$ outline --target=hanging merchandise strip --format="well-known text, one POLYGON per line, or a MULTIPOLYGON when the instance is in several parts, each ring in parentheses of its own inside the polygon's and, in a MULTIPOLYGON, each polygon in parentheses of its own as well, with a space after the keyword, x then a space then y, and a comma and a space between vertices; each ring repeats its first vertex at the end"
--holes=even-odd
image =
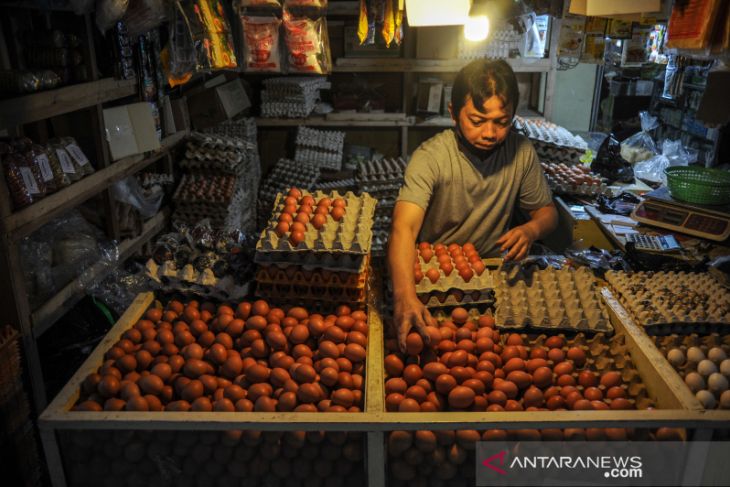
POLYGON ((303 16, 295 16, 285 7, 283 15, 283 21, 287 51, 288 71, 294 73, 326 74, 331 71, 331 59, 326 21, 324 17, 313 20, 303 16))

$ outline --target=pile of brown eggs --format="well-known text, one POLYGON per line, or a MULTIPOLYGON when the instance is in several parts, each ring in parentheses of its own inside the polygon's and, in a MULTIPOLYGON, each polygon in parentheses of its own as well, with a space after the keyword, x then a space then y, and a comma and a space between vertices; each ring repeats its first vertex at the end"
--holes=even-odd
POLYGON ((462 246, 453 243, 447 246, 440 243, 433 245, 427 242, 422 242, 418 245, 416 261, 414 265, 414 278, 417 285, 426 277, 434 285, 443 277, 449 277, 454 270, 465 282, 469 282, 474 276, 481 276, 485 270, 485 266, 473 244, 467 243, 462 246), (427 268, 424 272, 419 256, 427 268), (436 265, 430 265, 433 258, 436 265))
POLYGON ((610 410, 644 409, 653 405, 619 337, 610 340, 600 333, 589 339, 581 333, 569 339, 562 335, 530 336, 515 333, 501 334, 490 315, 472 316, 464 308, 454 308, 449 319, 442 321, 438 327, 426 327, 431 343, 427 347, 419 333, 411 332, 406 338, 406 354, 398 351, 394 340, 385 341, 391 353, 386 356, 384 365, 387 375, 385 386, 387 410, 403 412, 470 411, 610 410))
POLYGON ((300 243, 305 240, 305 234, 309 224, 317 230, 321 230, 327 222, 327 215, 331 216, 335 222, 339 222, 345 216, 347 204, 346 200, 342 198, 331 199, 326 197, 319 199, 314 209, 315 201, 311 195, 303 195, 297 188, 292 188, 283 200, 283 208, 279 217, 275 232, 280 237, 287 235, 291 244, 296 247, 300 243))
POLYGON ((83 381, 80 399, 74 409, 86 411, 235 411, 360 412, 363 404, 363 384, 368 332, 367 315, 362 311, 353 311, 342 305, 332 315, 309 314, 305 308, 293 307, 286 312, 259 299, 252 303, 243 301, 235 307, 207 303, 170 301, 165 309, 152 308, 107 351, 103 365, 83 381))

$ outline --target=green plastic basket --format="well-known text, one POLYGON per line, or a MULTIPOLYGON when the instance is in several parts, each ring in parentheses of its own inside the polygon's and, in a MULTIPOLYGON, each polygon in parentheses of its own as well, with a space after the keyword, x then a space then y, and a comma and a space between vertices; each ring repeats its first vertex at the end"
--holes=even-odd
POLYGON ((668 189, 674 198, 691 203, 713 205, 720 205, 730 203, 730 173, 723 170, 684 166, 673 166, 665 169, 668 189))

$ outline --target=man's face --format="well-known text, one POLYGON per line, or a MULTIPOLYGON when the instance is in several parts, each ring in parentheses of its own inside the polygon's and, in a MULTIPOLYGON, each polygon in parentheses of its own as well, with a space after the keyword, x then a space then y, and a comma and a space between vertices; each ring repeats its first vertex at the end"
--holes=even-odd
POLYGON ((513 113, 512 105, 505 106, 501 98, 493 96, 484 101, 481 112, 474 106, 472 98, 468 97, 457 118, 454 116, 451 104, 449 106, 450 113, 468 142, 477 148, 483 150, 491 150, 506 139, 512 123, 513 113))

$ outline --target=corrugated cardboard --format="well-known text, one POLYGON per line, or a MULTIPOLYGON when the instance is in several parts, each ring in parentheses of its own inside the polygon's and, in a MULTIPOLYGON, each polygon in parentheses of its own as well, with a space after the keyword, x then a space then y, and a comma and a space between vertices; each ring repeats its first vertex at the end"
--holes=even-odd
POLYGON ((194 127, 200 129, 209 127, 230 119, 252 105, 239 78, 229 82, 190 96, 188 98, 188 107, 190 118, 194 127))
POLYGON ((103 114, 107 140, 113 161, 128 156, 139 154, 161 148, 157 136, 155 124, 150 104, 146 102, 141 102, 103 110, 103 114))
POLYGON ((601 0, 571 0, 570 4, 569 13, 573 14, 591 16, 608 16, 626 14, 635 14, 649 12, 657 12, 661 10, 661 0, 613 0, 609 1, 601 0))

